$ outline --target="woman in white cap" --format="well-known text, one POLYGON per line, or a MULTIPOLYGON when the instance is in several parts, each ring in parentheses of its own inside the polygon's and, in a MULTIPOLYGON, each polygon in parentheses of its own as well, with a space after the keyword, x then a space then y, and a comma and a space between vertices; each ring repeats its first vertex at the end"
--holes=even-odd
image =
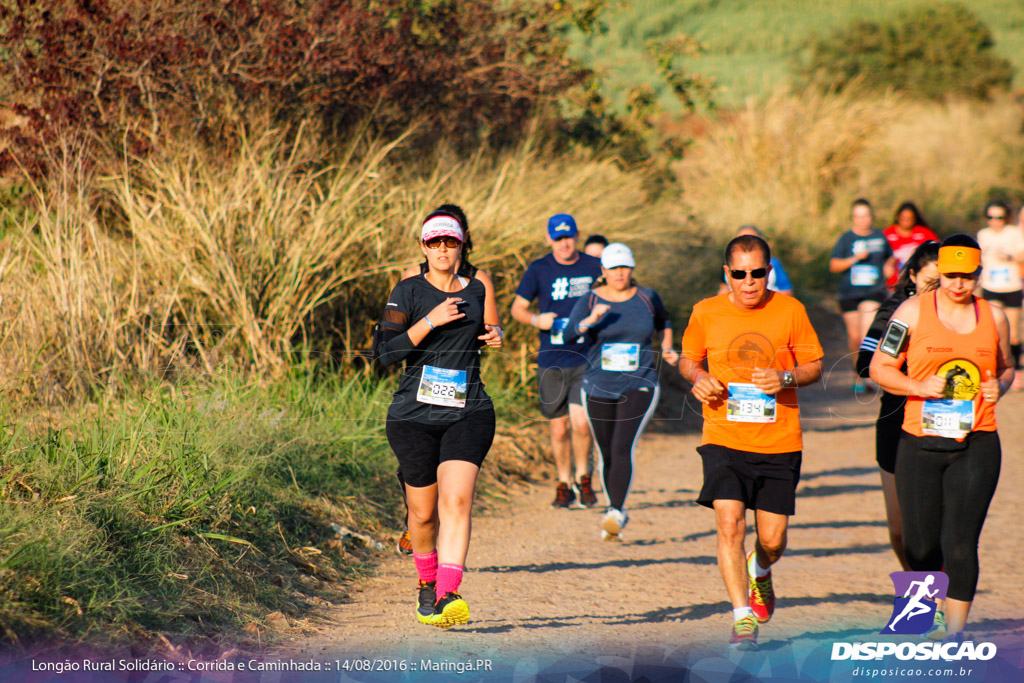
POLYGON ((424 274, 400 281, 393 290, 385 309, 374 354, 383 366, 406 360, 406 368, 388 411, 386 433, 404 480, 414 561, 419 578, 418 621, 444 628, 469 622, 468 604, 458 593, 470 539, 470 515, 477 475, 494 438, 495 411, 480 379, 479 347, 500 348, 503 334, 498 324, 485 324, 485 302, 495 296, 492 280, 478 269, 471 279, 459 274, 464 244, 464 217, 445 206, 429 215, 421 228, 420 246, 428 265, 424 274))
POLYGON ((678 355, 672 348, 672 328, 668 313, 660 297, 654 290, 637 285, 631 275, 636 264, 631 250, 621 242, 606 246, 601 257, 602 275, 589 296, 581 297, 571 312, 565 333, 567 342, 583 334, 590 337, 588 365, 582 384, 582 398, 600 456, 598 462, 609 508, 601 524, 602 538, 617 541, 628 520, 625 503, 632 479, 636 445, 656 406, 659 397, 658 362, 660 356, 673 366, 678 360, 678 355), (660 354, 653 349, 651 341, 656 334, 660 345, 660 354))

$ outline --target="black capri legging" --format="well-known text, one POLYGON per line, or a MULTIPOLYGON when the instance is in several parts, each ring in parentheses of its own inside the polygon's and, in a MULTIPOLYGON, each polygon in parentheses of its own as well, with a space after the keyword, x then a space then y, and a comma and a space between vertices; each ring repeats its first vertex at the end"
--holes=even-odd
POLYGON ((637 443, 658 402, 660 388, 656 386, 649 390, 633 390, 618 399, 600 399, 583 393, 587 416, 598 449, 600 472, 611 508, 622 510, 631 485, 634 457, 637 443))
POLYGON ((1001 463, 1001 447, 997 432, 978 432, 968 434, 965 449, 952 452, 940 452, 921 448, 928 443, 925 439, 904 433, 900 443, 896 465, 896 488, 903 520, 905 550, 911 569, 918 571, 935 571, 943 569, 949 577, 948 598, 964 601, 973 601, 979 576, 978 543, 989 505, 997 485, 1001 463))

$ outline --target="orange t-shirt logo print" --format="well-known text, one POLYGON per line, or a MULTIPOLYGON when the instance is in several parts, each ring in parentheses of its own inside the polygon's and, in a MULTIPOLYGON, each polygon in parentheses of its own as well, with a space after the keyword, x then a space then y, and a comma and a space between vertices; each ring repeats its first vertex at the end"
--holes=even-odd
POLYGON ((737 379, 746 382, 751 382, 753 370, 773 367, 775 362, 775 350, 770 340, 760 333, 744 333, 734 338, 728 348, 728 365, 735 374, 737 379))

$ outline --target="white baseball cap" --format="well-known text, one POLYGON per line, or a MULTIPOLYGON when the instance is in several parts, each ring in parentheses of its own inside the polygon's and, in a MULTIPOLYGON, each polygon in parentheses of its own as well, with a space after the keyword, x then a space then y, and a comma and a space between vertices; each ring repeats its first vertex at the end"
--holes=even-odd
POLYGON ((606 246, 603 251, 601 257, 601 264, 603 268, 608 269, 623 267, 635 268, 635 261, 632 252, 629 247, 622 243, 613 243, 606 246))

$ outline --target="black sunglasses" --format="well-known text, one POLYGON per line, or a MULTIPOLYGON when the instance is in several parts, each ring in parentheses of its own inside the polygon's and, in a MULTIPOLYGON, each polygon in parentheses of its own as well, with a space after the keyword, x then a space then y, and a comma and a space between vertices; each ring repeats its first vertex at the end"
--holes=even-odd
POLYGON ((730 269, 729 273, 732 278, 737 280, 741 280, 745 279, 748 273, 753 279, 760 279, 766 277, 769 270, 765 267, 760 268, 748 271, 744 270, 734 270, 730 269))
POLYGON ((992 215, 988 215, 985 217, 989 220, 1007 221, 1005 220, 1007 219, 1006 215, 1002 215, 996 216, 992 215))
POLYGON ((442 242, 447 248, 452 249, 456 248, 461 244, 460 240, 454 237, 440 236, 442 237, 435 237, 423 242, 428 248, 435 249, 439 248, 442 242))

